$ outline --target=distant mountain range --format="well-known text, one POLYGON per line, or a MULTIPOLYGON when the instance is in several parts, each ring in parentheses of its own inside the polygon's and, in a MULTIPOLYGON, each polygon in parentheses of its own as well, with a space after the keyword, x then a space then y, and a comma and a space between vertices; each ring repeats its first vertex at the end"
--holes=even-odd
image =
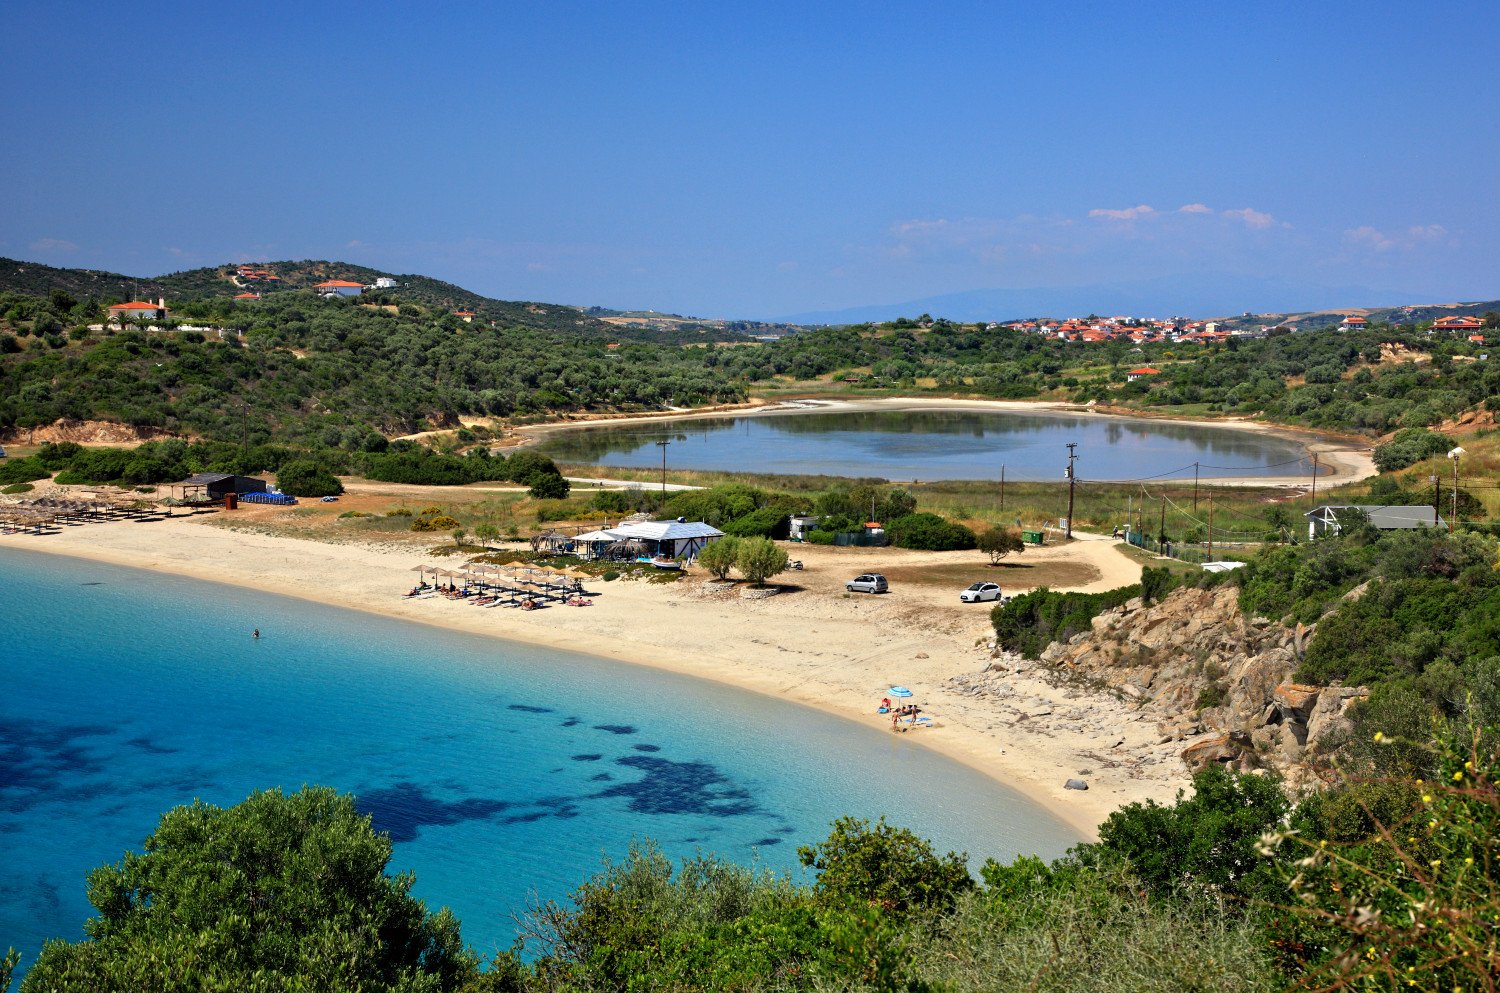
POLYGON ((891 303, 783 315, 777 320, 798 324, 842 324, 892 320, 902 316, 913 318, 925 313, 955 321, 1005 321, 1038 316, 1127 315, 1145 317, 1207 317, 1256 313, 1302 313, 1328 310, 1397 307, 1416 301, 1442 300, 1447 295, 1359 286, 1326 286, 1218 273, 1082 286, 975 290, 938 295, 891 303))

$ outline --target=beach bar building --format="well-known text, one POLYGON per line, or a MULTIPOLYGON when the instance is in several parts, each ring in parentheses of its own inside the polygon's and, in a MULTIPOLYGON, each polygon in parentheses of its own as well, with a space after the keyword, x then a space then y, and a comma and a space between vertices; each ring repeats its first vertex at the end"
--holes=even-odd
POLYGON ((200 473, 173 485, 174 490, 179 488, 183 501, 200 500, 218 501, 230 494, 240 496, 250 493, 267 493, 267 483, 259 478, 239 475, 218 473, 200 473))
POLYGON ((654 521, 626 524, 607 530, 620 541, 640 541, 655 557, 664 558, 684 557, 692 560, 710 542, 724 536, 724 532, 703 522, 674 521, 654 521))
POLYGON ((1393 530, 1447 526, 1434 507, 1426 505, 1408 506, 1362 505, 1324 505, 1306 513, 1310 539, 1325 535, 1338 535, 1342 528, 1337 516, 1340 511, 1359 511, 1366 515, 1373 526, 1380 530, 1393 530))

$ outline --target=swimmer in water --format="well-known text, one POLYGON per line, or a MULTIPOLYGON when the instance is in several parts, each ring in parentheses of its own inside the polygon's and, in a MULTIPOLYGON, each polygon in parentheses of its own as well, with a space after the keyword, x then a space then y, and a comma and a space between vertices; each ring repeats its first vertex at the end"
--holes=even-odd
POLYGON ((252 637, 257 640, 261 637, 258 628, 253 631, 252 637))

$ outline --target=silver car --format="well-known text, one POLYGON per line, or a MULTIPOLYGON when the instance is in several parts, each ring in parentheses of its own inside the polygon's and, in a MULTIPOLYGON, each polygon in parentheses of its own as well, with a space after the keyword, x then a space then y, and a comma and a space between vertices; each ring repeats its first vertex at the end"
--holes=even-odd
POLYGON ((880 574, 863 574, 846 583, 846 589, 850 592, 882 593, 888 592, 889 586, 885 577, 880 574))
POLYGON ((1001 587, 997 584, 992 582, 976 582, 960 593, 960 600, 965 603, 972 603, 994 601, 998 601, 1002 599, 1001 587))

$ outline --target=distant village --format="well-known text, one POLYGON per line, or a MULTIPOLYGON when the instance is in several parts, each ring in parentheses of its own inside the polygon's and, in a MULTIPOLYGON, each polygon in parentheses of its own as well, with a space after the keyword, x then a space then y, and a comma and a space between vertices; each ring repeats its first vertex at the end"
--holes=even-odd
MULTIPOLYGON (((1231 327, 1220 321, 1195 321, 1176 318, 1163 320, 1126 317, 1111 317, 1088 320, 1072 319, 1059 322, 1040 320, 987 324, 989 330, 1004 328, 1038 335, 1051 340, 1085 342, 1128 341, 1134 344, 1165 343, 1215 344, 1236 338, 1263 338, 1274 330, 1297 331, 1296 325, 1287 324, 1231 327)), ((1432 324, 1433 331, 1468 332, 1470 341, 1483 343, 1482 320, 1469 316, 1442 317, 1432 324)), ((1343 318, 1337 326, 1340 330, 1357 331, 1367 330, 1369 322, 1365 316, 1351 314, 1343 318)))

